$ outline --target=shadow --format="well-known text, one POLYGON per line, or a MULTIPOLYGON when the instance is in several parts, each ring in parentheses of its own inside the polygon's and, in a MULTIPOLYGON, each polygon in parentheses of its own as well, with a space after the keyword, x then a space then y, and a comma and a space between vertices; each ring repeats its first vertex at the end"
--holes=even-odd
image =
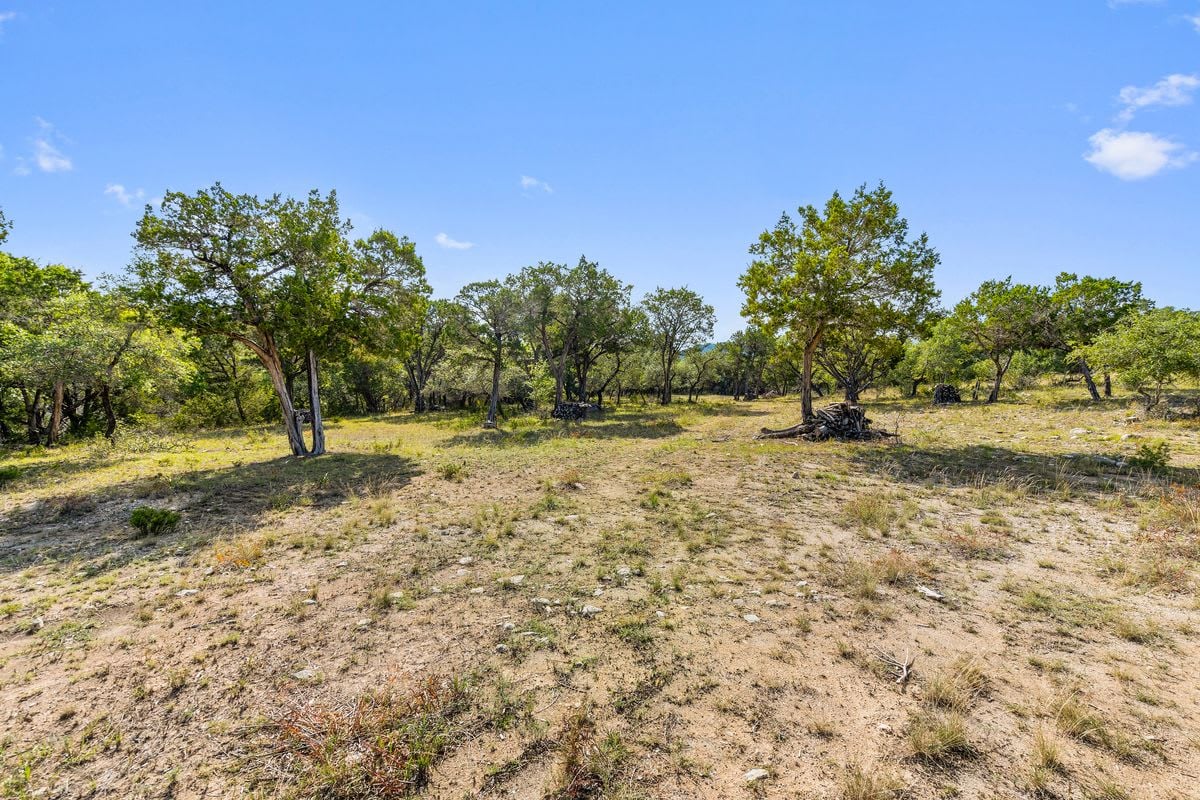
POLYGON ((914 447, 901 442, 888 445, 856 447, 849 459, 859 467, 898 482, 956 487, 999 488, 1020 492, 1039 493, 1051 491, 1066 491, 1098 494, 1142 488, 1148 483, 1168 484, 1172 482, 1193 484, 1200 479, 1200 470, 1194 468, 1172 467, 1156 470, 1127 465, 1117 457, 1092 453, 1078 453, 1055 455, 1026 453, 989 445, 973 445, 934 447, 914 447))
POLYGON ((501 427, 496 429, 478 429, 457 434, 446 440, 445 444, 452 446, 526 447, 557 439, 591 439, 598 440, 628 438, 649 439, 667 438, 682 433, 685 429, 670 415, 652 412, 610 411, 602 413, 601 417, 578 422, 551 420, 538 420, 531 425, 526 417, 516 424, 501 422, 501 427))
POLYGON ((177 557, 210 543, 224 533, 259 527, 263 513, 297 507, 328 508, 364 492, 393 490, 407 485, 417 469, 409 459, 389 454, 334 453, 313 459, 284 458, 212 469, 198 469, 171 475, 147 474, 105 487, 92 494, 63 494, 21 506, 0 516, 0 572, 12 572, 37 564, 80 560, 88 574, 99 574, 140 558, 177 557), (131 510, 139 505, 151 505, 179 511, 182 519, 176 530, 139 539, 128 523, 131 510))

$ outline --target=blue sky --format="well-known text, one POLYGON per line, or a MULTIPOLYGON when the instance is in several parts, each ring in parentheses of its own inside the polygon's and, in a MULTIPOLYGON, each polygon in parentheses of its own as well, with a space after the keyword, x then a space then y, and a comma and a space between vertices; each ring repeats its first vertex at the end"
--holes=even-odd
POLYGON ((415 239, 438 294, 542 260, 574 261, 582 252, 634 285, 636 297, 655 286, 689 284, 717 306, 721 336, 741 326, 736 279, 747 263, 747 246, 785 210, 883 179, 915 229, 927 231, 944 258, 937 280, 950 303, 990 276, 1048 283, 1059 270, 1137 278, 1160 303, 1200 306, 1200 78, 1200 0, 1032 2, 645 3, 81 2, 0 0, 0 205, 15 224, 8 250, 99 274, 123 269, 141 206, 169 189, 190 191, 219 180, 231 190, 266 194, 337 188, 346 214, 363 230, 382 225, 415 239))

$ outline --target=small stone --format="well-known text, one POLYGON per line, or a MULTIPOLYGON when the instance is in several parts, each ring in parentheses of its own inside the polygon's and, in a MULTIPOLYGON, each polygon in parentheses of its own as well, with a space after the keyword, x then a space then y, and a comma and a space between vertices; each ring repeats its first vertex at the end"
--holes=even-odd
POLYGON ((571 514, 563 517, 564 521, 576 521, 580 518, 578 514, 571 514))
POLYGON ((744 779, 748 783, 753 783, 768 777, 770 774, 768 770, 763 768, 754 768, 745 773, 744 779))
POLYGON ((752 624, 760 622, 760 618, 756 615, 752 613, 743 615, 743 619, 747 622, 752 624))
POLYGON ((371 620, 368 618, 361 618, 356 622, 356 627, 361 628, 365 628, 371 624, 371 620))
POLYGON ((881 723, 876 726, 878 730, 884 733, 891 734, 893 731, 892 727, 886 723, 881 723))
POLYGON ((741 598, 737 598, 731 601, 733 605, 737 607, 741 607, 745 605, 745 600, 741 598))
POLYGON ((429 588, 430 594, 439 594, 443 593, 442 587, 436 585, 429 588))
POLYGON ((655 613, 657 618, 660 619, 665 619, 667 615, 666 614, 665 612, 661 611, 656 611, 655 613))
POLYGON ((616 574, 620 577, 627 577, 631 575, 632 571, 630 567, 626 566, 622 566, 617 569, 616 574))
POLYGON ((348 562, 346 561, 339 561, 335 566, 341 568, 339 567, 344 567, 348 566, 348 562))
POLYGON ((495 652, 500 653, 505 653, 509 652, 509 647, 504 644, 497 644, 495 648, 495 652))
POLYGON ((601 613, 602 609, 600 607, 592 605, 584 605, 579 612, 586 617, 591 617, 601 613))
POLYGON ((511 631, 515 629, 515 623, 511 622, 504 622, 501 627, 506 631, 511 631))
POLYGON ((320 671, 310 667, 309 668, 305 668, 293 673, 291 677, 297 680, 308 681, 316 679, 320 677, 320 671))
POLYGON ((191 596, 199 593, 197 589, 184 589, 177 592, 175 596, 181 598, 191 596))
POLYGON ((604 590, 601 588, 596 588, 592 593, 592 597, 598 597, 604 595, 604 590))
POLYGON ((514 587, 522 585, 525 580, 526 576, 522 574, 514 575, 507 578, 498 579, 498 583, 506 584, 514 587))
POLYGON ((470 556, 465 556, 458 559, 458 563, 465 566, 473 563, 474 558, 470 556))
POLYGON ((479 595, 484 593, 485 591, 484 587, 476 587, 469 590, 469 593, 479 595))
POLYGON ((533 605, 543 607, 548 607, 553 604, 550 599, 543 597, 536 597, 531 600, 533 605))

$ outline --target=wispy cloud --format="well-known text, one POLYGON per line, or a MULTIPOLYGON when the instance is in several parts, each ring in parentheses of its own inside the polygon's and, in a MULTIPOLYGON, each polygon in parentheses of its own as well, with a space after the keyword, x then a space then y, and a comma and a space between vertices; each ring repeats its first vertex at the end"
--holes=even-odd
POLYGON ((4 26, 17 17, 17 13, 13 11, 0 12, 0 33, 3 33, 4 26))
POLYGON ((471 242, 459 241, 452 238, 443 232, 439 232, 435 237, 435 242, 440 246, 447 249, 458 250, 465 250, 473 248, 475 244, 471 242))
POLYGON ((104 193, 105 195, 114 197, 121 205, 130 206, 136 201, 141 201, 145 196, 144 190, 140 188, 132 192, 128 191, 122 184, 111 183, 106 186, 104 193))
POLYGON ((1193 26, 1197 33, 1200 33, 1200 13, 1199 14, 1185 16, 1185 19, 1193 26))
POLYGON ((1151 133, 1102 129, 1089 138, 1091 149, 1083 158, 1097 168, 1126 181, 1140 180, 1151 177, 1167 169, 1183 167, 1197 160, 1200 155, 1187 149, 1181 144, 1151 133))
POLYGON ((1150 87, 1125 86, 1120 90, 1118 98, 1123 107, 1118 115, 1118 119, 1126 122, 1132 119, 1139 110, 1155 106, 1179 106, 1191 104, 1193 98, 1192 94, 1200 87, 1200 76, 1192 74, 1182 74, 1176 73, 1165 77, 1150 87))
POLYGON ((46 139, 40 138, 34 140, 34 162, 42 172, 52 173, 70 171, 73 167, 72 160, 60 151, 46 139))
POLYGON ((1161 5, 1164 0, 1108 0, 1108 7, 1115 9, 1123 6, 1142 5, 1161 5))
POLYGON ((553 189, 548 183, 537 178, 525 175, 520 176, 520 185, 522 189, 529 190, 540 190, 546 193, 552 193, 553 189))

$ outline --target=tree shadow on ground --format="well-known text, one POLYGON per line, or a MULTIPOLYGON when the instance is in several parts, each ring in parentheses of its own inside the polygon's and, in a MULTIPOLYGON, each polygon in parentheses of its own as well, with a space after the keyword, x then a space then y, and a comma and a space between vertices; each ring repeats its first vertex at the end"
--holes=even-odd
POLYGON ((519 426, 505 427, 502 420, 499 429, 482 429, 456 434, 445 441, 446 446, 501 447, 528 447, 555 440, 657 439, 671 437, 683 432, 684 428, 672 417, 651 414, 641 415, 624 414, 619 417, 610 417, 579 422, 553 421, 540 422, 534 427, 519 426))
POLYGON ((1137 491, 1149 485, 1166 485, 1172 482, 1193 483, 1200 479, 1200 469, 1177 467, 1154 470, 1126 464, 1118 456, 1092 453, 1036 454, 989 445, 937 446, 917 447, 899 443, 879 445, 858 445, 849 458, 858 467, 899 483, 968 488, 999 488, 1035 494, 1054 491, 1088 494, 1106 494, 1137 491))
POLYGON ((390 454, 332 453, 315 459, 281 458, 249 464, 189 471, 171 475, 147 474, 108 486, 92 494, 75 493, 51 496, 0 515, 0 573, 14 572, 36 564, 79 561, 90 574, 112 570, 136 559, 184 555, 229 532, 258 528, 263 513, 297 507, 328 508, 368 491, 391 491, 405 486, 417 472, 414 464, 407 458, 390 454), (128 523, 130 511, 140 504, 179 510, 182 518, 178 528, 169 533, 138 539, 128 523))

